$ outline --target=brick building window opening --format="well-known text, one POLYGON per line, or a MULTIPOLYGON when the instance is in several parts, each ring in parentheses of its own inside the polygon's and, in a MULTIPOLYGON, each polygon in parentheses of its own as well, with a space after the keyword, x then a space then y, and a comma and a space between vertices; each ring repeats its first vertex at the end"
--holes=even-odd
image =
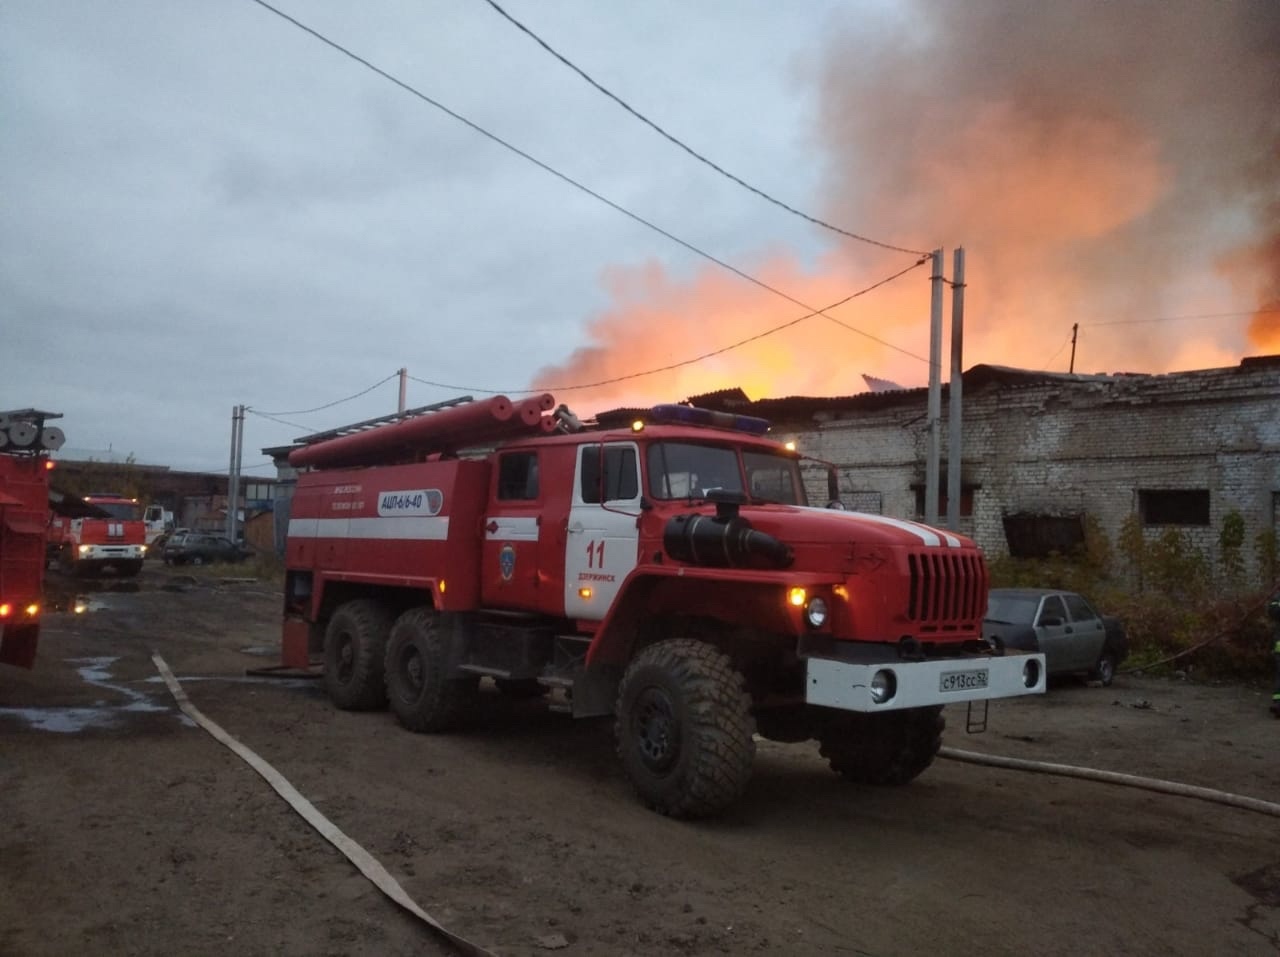
POLYGON ((1138 490, 1139 517, 1143 526, 1208 526, 1210 522, 1210 492, 1206 489, 1190 490, 1138 490))
MULTIPOLYGON (((959 507, 959 517, 971 517, 973 513, 973 504, 975 487, 962 486, 959 507)), ((923 518, 925 514, 926 494, 925 486, 919 484, 911 486, 915 493, 915 513, 917 518, 923 518)), ((948 513, 949 500, 945 488, 941 487, 938 493, 938 515, 944 518, 948 513)))
POLYGON ((1005 514, 1002 519, 1007 546, 1011 557, 1026 559, 1044 559, 1056 555, 1070 555, 1081 550, 1085 544, 1085 525, 1082 515, 1058 515, 1027 513, 1005 514))

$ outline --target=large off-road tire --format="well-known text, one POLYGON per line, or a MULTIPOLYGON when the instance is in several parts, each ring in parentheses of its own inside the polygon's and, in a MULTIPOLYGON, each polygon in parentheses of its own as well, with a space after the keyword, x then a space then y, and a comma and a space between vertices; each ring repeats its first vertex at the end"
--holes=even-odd
POLYGON ((643 801, 655 810, 674 817, 693 818, 715 814, 736 800, 743 793, 751 772, 755 752, 750 698, 745 691, 743 679, 728 656, 702 641, 678 639, 661 642, 643 649, 630 664, 620 684, 615 727, 618 754, 625 772, 643 801))
POLYGON ((386 649, 385 662, 386 685, 390 707, 404 727, 416 732, 437 732, 453 729, 463 724, 475 709, 479 676, 449 677, 447 667, 449 653, 447 632, 441 627, 440 616, 431 608, 417 608, 404 613, 393 625, 386 649))
POLYGON ((868 714, 846 713, 834 716, 825 722, 819 734, 820 752, 834 771, 849 781, 865 784, 894 786, 908 783, 929 767, 938 752, 945 723, 941 707, 924 707, 868 714))
POLYGON ((383 669, 384 655, 392 620, 391 612, 381 603, 369 599, 346 602, 335 610, 327 626, 324 641, 324 684, 329 697, 337 707, 346 710, 374 710, 385 706, 387 700, 383 669))

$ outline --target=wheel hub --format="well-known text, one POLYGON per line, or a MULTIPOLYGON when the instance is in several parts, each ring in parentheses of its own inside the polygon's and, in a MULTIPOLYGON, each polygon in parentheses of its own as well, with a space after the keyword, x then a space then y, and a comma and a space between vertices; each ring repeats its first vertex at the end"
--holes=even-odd
POLYGON ((416 692, 421 690, 424 684, 424 666, 421 656, 415 648, 407 648, 401 660, 401 671, 409 686, 416 692))
POLYGON ((339 649, 338 673, 341 679, 346 680, 350 678, 354 670, 354 663, 355 655, 352 641, 349 635, 343 635, 339 649))
POLYGON ((637 698, 634 711, 633 730, 643 762, 652 771, 660 772, 669 769, 678 758, 680 745, 679 722, 670 697, 660 688, 646 688, 637 698))

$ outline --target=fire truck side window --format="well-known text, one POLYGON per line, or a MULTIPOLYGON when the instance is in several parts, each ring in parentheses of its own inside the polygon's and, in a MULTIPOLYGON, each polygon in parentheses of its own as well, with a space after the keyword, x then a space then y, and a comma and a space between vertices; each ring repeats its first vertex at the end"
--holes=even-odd
POLYGON ((581 474, 581 496, 584 503, 597 504, 602 501, 601 490, 603 485, 603 501, 631 501, 639 496, 639 485, 636 450, 629 446, 597 446, 584 449, 581 474), (602 484, 601 467, 602 459, 604 472, 602 484))
POLYGON ((537 453, 533 452, 506 453, 499 457, 499 472, 497 496, 498 500, 534 500, 539 497, 537 453))

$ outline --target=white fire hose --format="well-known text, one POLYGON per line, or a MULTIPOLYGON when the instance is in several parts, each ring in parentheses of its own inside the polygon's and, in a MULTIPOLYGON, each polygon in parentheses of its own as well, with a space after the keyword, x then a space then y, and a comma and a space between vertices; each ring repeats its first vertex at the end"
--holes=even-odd
POLYGON ((1049 774, 1136 788, 1183 797, 1188 797, 1280 817, 1280 804, 1208 788, 1123 773, 979 753, 942 746, 937 754, 942 757, 962 762, 1001 768, 1049 774))

